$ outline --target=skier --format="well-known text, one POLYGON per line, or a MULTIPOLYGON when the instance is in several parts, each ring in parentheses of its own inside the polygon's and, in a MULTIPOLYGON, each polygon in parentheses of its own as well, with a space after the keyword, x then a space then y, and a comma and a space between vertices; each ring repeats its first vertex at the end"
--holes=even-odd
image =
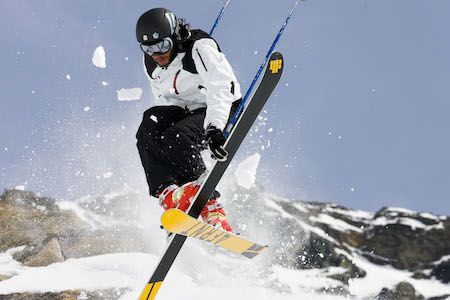
MULTIPOLYGON (((229 63, 215 40, 202 30, 191 30, 189 24, 182 19, 177 19, 172 12, 164 8, 155 8, 144 13, 139 19, 136 26, 136 36, 144 55, 144 65, 156 104, 144 112, 143 119, 137 132, 137 145, 151 195, 158 198, 164 209, 175 208, 186 211, 200 187, 202 176, 206 169, 200 152, 208 147, 213 158, 221 161, 226 160, 228 154, 223 147, 225 140, 223 132, 230 118, 239 104, 241 97, 240 86, 229 63)), ((215 190, 201 213, 203 220, 211 225, 222 228, 227 231, 232 231, 218 198, 220 194, 215 190)))

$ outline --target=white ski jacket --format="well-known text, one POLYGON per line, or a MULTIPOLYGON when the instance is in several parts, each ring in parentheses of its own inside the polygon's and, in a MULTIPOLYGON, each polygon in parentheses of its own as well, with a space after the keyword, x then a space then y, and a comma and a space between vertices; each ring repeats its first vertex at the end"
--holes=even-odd
POLYGON ((235 76, 231 67, 224 54, 219 51, 216 42, 209 38, 203 38, 194 42, 192 50, 192 56, 198 75, 183 69, 182 60, 186 53, 178 53, 171 63, 165 67, 156 67, 150 76, 146 73, 150 82, 155 101, 155 105, 174 105, 186 108, 191 111, 200 108, 207 107, 204 125, 205 129, 210 124, 224 131, 229 116, 232 103, 242 97, 239 84, 235 76))

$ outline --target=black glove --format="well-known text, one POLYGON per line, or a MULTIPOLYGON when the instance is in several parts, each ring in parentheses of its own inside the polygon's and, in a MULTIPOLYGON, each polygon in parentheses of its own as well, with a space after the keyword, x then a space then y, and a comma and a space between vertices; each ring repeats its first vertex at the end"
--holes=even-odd
POLYGON ((223 147, 223 144, 224 146, 226 140, 222 131, 214 126, 210 125, 209 125, 206 130, 206 142, 208 143, 211 154, 212 152, 212 157, 220 161, 224 161, 227 159, 228 153, 223 147))

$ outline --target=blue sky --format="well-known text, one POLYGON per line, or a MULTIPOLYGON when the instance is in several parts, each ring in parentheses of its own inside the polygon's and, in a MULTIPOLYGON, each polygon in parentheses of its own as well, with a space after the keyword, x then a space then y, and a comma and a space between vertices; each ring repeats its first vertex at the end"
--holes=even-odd
MULTIPOLYGON (((261 154, 258 181, 275 193, 295 199, 334 202, 350 207, 374 211, 383 206, 397 206, 449 215, 450 211, 450 119, 450 42, 448 38, 450 1, 331 1, 311 0, 300 4, 277 48, 285 55, 286 67, 282 80, 262 115, 268 119, 246 141, 237 157, 241 159, 256 152, 261 154)), ((146 188, 138 156, 134 148, 134 135, 142 114, 151 104, 151 95, 142 67, 140 50, 135 41, 134 26, 140 14, 153 7, 164 6, 187 19, 193 27, 209 30, 223 2, 219 1, 14 1, 0 0, 0 47, 2 106, 0 117, 0 188, 8 188, 20 185, 47 195, 68 199, 120 186, 125 183, 146 188), (145 92, 138 102, 118 102, 115 90, 140 86, 145 92), (100 44, 106 49, 107 69, 97 69, 91 62, 93 52, 100 44), (115 174, 109 178, 102 177, 107 171, 115 174)), ((232 65, 245 91, 293 3, 289 1, 232 1, 214 35, 232 65)))

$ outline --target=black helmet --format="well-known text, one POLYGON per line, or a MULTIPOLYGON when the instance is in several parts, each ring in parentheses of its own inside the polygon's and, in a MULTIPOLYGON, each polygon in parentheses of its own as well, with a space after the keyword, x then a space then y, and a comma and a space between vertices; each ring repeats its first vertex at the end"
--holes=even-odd
POLYGON ((163 8, 155 8, 148 11, 141 15, 137 22, 136 29, 136 38, 139 43, 151 44, 161 40, 164 38, 169 37, 178 36, 178 24, 176 16, 170 10, 163 8))

